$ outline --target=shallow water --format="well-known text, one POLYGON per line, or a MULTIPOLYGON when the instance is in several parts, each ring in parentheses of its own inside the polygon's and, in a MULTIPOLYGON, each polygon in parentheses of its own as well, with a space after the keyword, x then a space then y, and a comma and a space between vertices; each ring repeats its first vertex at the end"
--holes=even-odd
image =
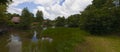
POLYGON ((11 33, 5 34, 2 36, 0 36, 0 52, 40 52, 45 50, 45 48, 43 48, 45 44, 49 42, 49 39, 48 41, 46 40, 42 40, 42 37, 38 36, 39 32, 38 34, 37 31, 25 31, 27 32, 23 31, 24 32, 20 31, 15 31, 17 32, 13 32, 11 33))

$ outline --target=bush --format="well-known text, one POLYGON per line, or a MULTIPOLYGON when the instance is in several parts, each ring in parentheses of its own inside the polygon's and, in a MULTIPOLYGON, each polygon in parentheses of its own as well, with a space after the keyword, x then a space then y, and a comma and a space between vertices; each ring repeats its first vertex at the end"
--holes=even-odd
POLYGON ((118 8, 118 10, 115 8, 111 8, 109 11, 108 8, 103 8, 101 9, 89 10, 82 13, 81 17, 82 15, 82 17, 80 21, 81 21, 80 24, 80 28, 89 32, 93 34, 101 34, 114 32, 119 31, 120 27, 120 22, 119 24, 120 18, 118 17, 120 14, 120 13, 115 12, 118 11, 120 11, 118 8))

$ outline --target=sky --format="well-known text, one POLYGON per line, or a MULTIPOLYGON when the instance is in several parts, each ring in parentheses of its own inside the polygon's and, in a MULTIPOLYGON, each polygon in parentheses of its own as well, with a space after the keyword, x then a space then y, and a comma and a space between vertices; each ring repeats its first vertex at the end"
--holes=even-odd
POLYGON ((80 14, 81 11, 85 11, 84 10, 88 5, 92 4, 92 0, 13 0, 13 3, 10 4, 7 10, 8 12, 13 14, 14 13, 21 14, 22 9, 26 7, 30 10, 29 11, 33 13, 34 14, 36 14, 37 10, 39 10, 43 12, 43 15, 44 19, 49 19, 53 20, 59 16, 64 16, 66 18, 71 15, 78 14, 80 14))

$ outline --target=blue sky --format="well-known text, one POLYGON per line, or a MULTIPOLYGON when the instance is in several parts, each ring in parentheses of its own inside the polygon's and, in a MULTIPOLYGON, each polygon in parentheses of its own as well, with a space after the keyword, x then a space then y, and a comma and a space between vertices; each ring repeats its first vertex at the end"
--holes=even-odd
POLYGON ((62 6, 65 1, 66 0, 61 0, 59 4, 60 5, 62 6))
MULTIPOLYGON (((17 6, 14 7, 22 9, 26 7, 29 9, 30 12, 34 11, 32 10, 38 7, 36 6, 43 6, 40 4, 36 4, 32 2, 26 2, 22 3, 17 6)), ((65 1, 66 0, 60 0, 59 6, 60 4, 62 6, 65 1)), ((54 2, 54 4, 55 4, 55 3, 54 2)))
POLYGON ((26 2, 22 3, 17 6, 14 7, 22 9, 26 7, 29 9, 30 12, 34 11, 32 10, 38 7, 36 6, 41 6, 33 3, 33 2, 26 2))
POLYGON ((71 15, 76 14, 80 13, 79 12, 84 10, 88 5, 92 4, 92 0, 13 0, 13 3, 9 5, 8 10, 6 10, 10 13, 14 13, 21 14, 22 9, 26 7, 30 10, 29 11, 33 13, 33 14, 37 14, 36 13, 37 10, 41 10, 43 12, 44 16, 44 18, 48 18, 53 20, 54 19, 59 16, 65 16, 66 18, 71 15))

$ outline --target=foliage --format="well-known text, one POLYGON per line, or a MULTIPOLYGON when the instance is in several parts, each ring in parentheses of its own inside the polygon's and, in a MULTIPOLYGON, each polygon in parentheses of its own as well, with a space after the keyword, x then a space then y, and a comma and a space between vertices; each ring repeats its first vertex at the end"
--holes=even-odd
POLYGON ((36 14, 35 22, 39 23, 37 24, 37 28, 40 28, 40 30, 43 23, 44 19, 43 20, 43 15, 42 11, 40 11, 38 10, 36 14))
POLYGON ((83 30, 82 32, 79 28, 64 28, 58 27, 60 28, 51 29, 47 29, 46 32, 45 30, 41 36, 49 37, 53 39, 53 42, 51 44, 47 44, 47 45, 43 43, 42 44, 43 48, 44 47, 46 46, 47 47, 43 49, 43 51, 50 52, 74 52, 74 48, 76 44, 81 43, 83 40, 84 42, 83 37, 85 35, 87 35, 87 32, 86 34, 83 30))
POLYGON ((67 25, 70 27, 79 27, 79 24, 80 14, 77 14, 69 16, 66 20, 67 21, 67 25))
POLYGON ((44 19, 43 20, 43 15, 42 11, 40 11, 38 10, 36 14, 36 22, 38 22, 42 23, 44 19))
POLYGON ((12 0, 0 0, 0 5, 4 5, 2 4, 6 5, 12 2, 12 0))
POLYGON ((92 2, 93 4, 96 8, 100 8, 103 7, 107 0, 95 0, 92 2))
POLYGON ((98 0, 94 0, 93 3, 94 4, 87 7, 89 8, 85 8, 87 9, 83 12, 82 12, 80 20, 80 25, 81 29, 82 29, 94 34, 99 34, 110 33, 114 32, 119 31, 120 27, 120 26, 119 20, 120 21, 119 15, 120 17, 120 13, 119 10, 120 12, 120 7, 117 8, 115 7, 111 4, 107 4, 109 5, 106 4, 109 2, 111 3, 112 1, 105 1, 107 2, 103 1, 104 4, 103 5, 101 0, 101 4, 97 4, 98 0), (111 8, 110 5, 112 5, 111 8), (98 8, 99 7, 101 8, 98 8))
POLYGON ((7 23, 9 23, 8 18, 6 14, 7 6, 11 1, 12 3, 12 0, 0 0, 0 26, 7 26, 7 23))
POLYGON ((57 17, 55 21, 55 25, 59 27, 63 27, 65 24, 65 17, 59 17, 61 16, 57 17))
POLYGON ((18 25, 24 29, 29 29, 31 25, 31 24, 33 21, 33 14, 29 12, 30 11, 26 8, 25 7, 22 11, 21 20, 20 25, 18 25))
POLYGON ((0 5, 0 26, 4 26, 7 25, 8 19, 8 17, 6 15, 6 7, 8 6, 4 5, 0 5))

